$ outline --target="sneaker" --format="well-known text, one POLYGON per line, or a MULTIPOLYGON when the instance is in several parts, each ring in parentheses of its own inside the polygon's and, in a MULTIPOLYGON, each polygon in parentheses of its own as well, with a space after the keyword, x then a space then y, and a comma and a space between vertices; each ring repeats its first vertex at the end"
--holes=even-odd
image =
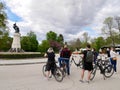
POLYGON ((82 83, 84 83, 84 81, 82 80, 78 80, 82 83))
POLYGON ((117 72, 114 73, 117 74, 117 72))
POLYGON ((85 81, 88 83, 90 83, 90 81, 85 81))

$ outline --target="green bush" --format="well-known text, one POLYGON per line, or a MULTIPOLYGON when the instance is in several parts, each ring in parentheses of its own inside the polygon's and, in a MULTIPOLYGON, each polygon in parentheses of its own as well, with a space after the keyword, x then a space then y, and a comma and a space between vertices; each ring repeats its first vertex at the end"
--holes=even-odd
POLYGON ((31 58, 39 58, 44 56, 44 54, 42 53, 0 53, 0 58, 3 59, 18 59, 31 58))

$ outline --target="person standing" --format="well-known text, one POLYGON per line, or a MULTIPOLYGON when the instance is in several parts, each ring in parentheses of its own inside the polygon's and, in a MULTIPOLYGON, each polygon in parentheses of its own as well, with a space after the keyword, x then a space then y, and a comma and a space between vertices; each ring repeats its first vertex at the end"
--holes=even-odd
POLYGON ((83 56, 83 68, 82 69, 80 82, 85 82, 83 81, 85 69, 86 70, 88 71, 87 82, 89 83, 91 75, 91 71, 93 70, 93 60, 94 58, 92 50, 91 52, 91 48, 90 44, 88 44, 85 51, 82 52, 83 56))
MULTIPOLYGON (((70 75, 70 71, 69 60, 71 55, 71 51, 67 48, 67 45, 65 45, 61 52, 60 56, 59 61, 64 62, 65 62, 67 70, 67 75, 70 75)), ((61 64, 60 65, 61 67, 61 64)))
POLYGON ((117 56, 116 58, 117 54, 114 49, 115 48, 111 47, 110 52, 110 57, 111 55, 110 60, 112 65, 113 65, 115 73, 116 71, 117 73, 117 65, 116 67, 117 63, 117 56))
POLYGON ((56 64, 55 61, 55 54, 53 50, 54 49, 50 47, 47 51, 45 56, 48 58, 46 66, 46 71, 48 72, 46 76, 49 81, 50 72, 51 70, 52 75, 54 73, 54 69, 56 64))

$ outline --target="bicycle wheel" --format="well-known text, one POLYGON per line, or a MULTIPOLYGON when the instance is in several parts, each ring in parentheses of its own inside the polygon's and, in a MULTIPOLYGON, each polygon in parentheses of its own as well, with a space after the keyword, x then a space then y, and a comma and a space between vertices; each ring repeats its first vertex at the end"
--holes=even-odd
POLYGON ((91 70, 91 75, 90 80, 92 81, 94 79, 96 72, 97 66, 94 66, 92 72, 91 70))
POLYGON ((56 67, 55 71, 54 69, 54 76, 56 80, 56 81, 61 82, 63 79, 63 75, 62 71, 59 67, 56 67))
POLYGON ((44 65, 42 69, 43 74, 46 78, 46 65, 44 65))
MULTIPOLYGON (((43 65, 42 71, 44 76, 46 77, 47 73, 46 69, 46 65, 43 65)), ((52 76, 52 74, 50 72, 49 78, 53 77, 52 76)))
POLYGON ((114 69, 112 65, 107 65, 109 66, 105 67, 104 75, 106 78, 110 78, 113 74, 114 73, 114 69))

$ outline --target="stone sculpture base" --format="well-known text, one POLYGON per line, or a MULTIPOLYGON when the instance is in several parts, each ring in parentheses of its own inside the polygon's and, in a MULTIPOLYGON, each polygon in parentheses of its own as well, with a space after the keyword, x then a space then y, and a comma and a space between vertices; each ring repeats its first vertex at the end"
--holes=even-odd
POLYGON ((23 52, 23 50, 21 48, 20 40, 21 34, 19 33, 14 33, 14 35, 12 45, 11 49, 8 51, 13 52, 23 52))

